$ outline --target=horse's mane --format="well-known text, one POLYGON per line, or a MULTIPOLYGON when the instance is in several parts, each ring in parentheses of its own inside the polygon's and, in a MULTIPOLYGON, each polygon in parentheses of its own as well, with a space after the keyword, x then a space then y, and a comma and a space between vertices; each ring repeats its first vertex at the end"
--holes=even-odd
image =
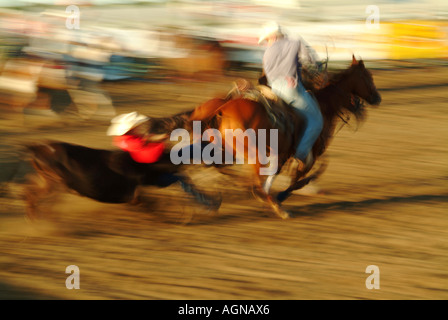
POLYGON ((319 100, 322 113, 323 112, 335 112, 339 118, 343 121, 344 124, 349 124, 350 120, 354 118, 352 116, 353 114, 357 125, 356 127, 364 121, 366 117, 366 109, 363 102, 359 97, 348 92, 344 92, 339 88, 339 84, 352 74, 353 70, 357 65, 351 65, 349 68, 335 72, 330 73, 324 76, 322 75, 308 80, 310 84, 307 86, 314 86, 311 90, 319 100), (335 93, 340 96, 345 95, 350 96, 350 101, 348 104, 338 103, 334 103, 337 99, 333 99, 332 103, 328 103, 326 97, 330 96, 329 91, 337 92, 335 93), (326 78, 325 83, 322 83, 322 78, 326 78), (329 108, 333 108, 333 110, 328 110, 329 108))
POLYGON ((309 72, 305 69, 302 69, 302 81, 306 89, 311 91, 315 94, 326 87, 332 84, 336 84, 343 80, 350 75, 353 71, 354 66, 353 65, 346 69, 331 72, 325 71, 318 73, 309 72))
POLYGON ((353 72, 353 67, 354 67, 353 65, 343 70, 338 70, 340 71, 330 73, 328 79, 328 84, 335 84, 346 78, 348 76, 353 72))

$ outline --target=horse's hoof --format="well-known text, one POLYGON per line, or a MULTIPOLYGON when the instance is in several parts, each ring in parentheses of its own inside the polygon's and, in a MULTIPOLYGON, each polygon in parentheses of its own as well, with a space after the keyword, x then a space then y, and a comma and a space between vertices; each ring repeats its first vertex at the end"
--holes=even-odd
POLYGON ((290 218, 290 214, 288 212, 284 211, 282 211, 279 215, 280 218, 284 220, 288 219, 290 218))
POLYGON ((274 211, 277 217, 281 218, 281 219, 285 220, 290 218, 290 214, 286 211, 281 209, 275 209, 274 211))

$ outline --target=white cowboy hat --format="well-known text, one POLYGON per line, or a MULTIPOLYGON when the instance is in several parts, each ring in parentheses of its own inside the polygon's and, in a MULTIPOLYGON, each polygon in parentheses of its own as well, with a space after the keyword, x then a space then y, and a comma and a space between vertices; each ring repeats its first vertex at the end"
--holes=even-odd
POLYGON ((268 37, 274 34, 283 34, 281 28, 276 21, 272 21, 265 24, 264 24, 261 35, 259 39, 258 44, 260 44, 264 42, 268 37))
POLYGON ((107 131, 107 135, 112 136, 120 136, 124 134, 131 129, 141 123, 148 120, 149 118, 134 111, 134 112, 119 115, 113 118, 111 121, 112 124, 109 127, 107 131))

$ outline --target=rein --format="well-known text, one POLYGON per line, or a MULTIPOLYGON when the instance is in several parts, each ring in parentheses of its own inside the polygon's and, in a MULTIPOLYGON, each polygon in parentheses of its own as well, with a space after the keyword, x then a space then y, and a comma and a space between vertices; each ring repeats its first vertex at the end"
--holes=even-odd
MULTIPOLYGON (((335 84, 333 84, 333 87, 336 88, 336 93, 343 98, 350 96, 350 102, 353 107, 354 107, 352 113, 356 115, 362 106, 361 100, 356 96, 350 93, 347 93, 343 91, 335 84)), ((349 127, 350 114, 349 114, 344 117, 344 113, 338 110, 337 109, 336 114, 338 117, 342 122, 342 123, 338 130, 337 130, 335 134, 336 134, 345 126, 343 125, 348 125, 349 127)))
MULTIPOLYGON (((345 119, 342 113, 338 110, 337 109, 336 114, 340 119, 342 122, 342 124, 336 132, 335 134, 339 133, 339 132, 344 126, 345 125, 349 125, 348 121, 350 120, 350 115, 347 115, 345 119)), ((333 84, 333 85, 336 89, 336 93, 342 97, 343 98, 345 98, 348 94, 342 91, 337 85, 333 84)))

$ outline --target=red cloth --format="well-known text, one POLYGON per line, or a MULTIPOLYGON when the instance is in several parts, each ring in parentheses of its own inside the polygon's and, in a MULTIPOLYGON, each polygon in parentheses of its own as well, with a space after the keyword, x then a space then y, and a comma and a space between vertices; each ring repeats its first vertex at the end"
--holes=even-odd
POLYGON ((129 152, 134 161, 141 163, 153 163, 159 160, 163 152, 164 148, 164 143, 146 143, 142 138, 134 136, 128 135, 114 137, 114 144, 123 150, 129 152))

